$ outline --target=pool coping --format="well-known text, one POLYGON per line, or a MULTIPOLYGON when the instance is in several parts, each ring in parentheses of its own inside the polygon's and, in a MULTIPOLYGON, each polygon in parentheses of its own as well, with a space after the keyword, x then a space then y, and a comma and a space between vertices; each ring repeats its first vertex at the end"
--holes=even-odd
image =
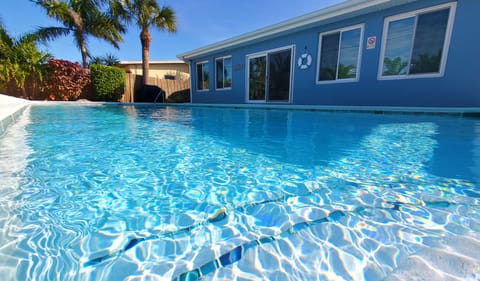
POLYGON ((186 103, 180 104, 168 103, 164 103, 165 105, 172 106, 201 107, 237 108, 254 109, 282 109, 310 111, 322 111, 355 112, 378 113, 402 113, 425 114, 456 114, 480 116, 480 107, 408 107, 386 106, 333 106, 311 105, 271 104, 196 104, 186 103))
POLYGON ((56 104, 75 105, 90 105, 94 106, 103 105, 112 105, 127 106, 131 105, 154 106, 197 107, 240 108, 251 109, 271 109, 315 111, 336 111, 359 112, 382 113, 394 112, 395 113, 409 113, 456 114, 480 114, 480 107, 427 107, 375 106, 345 106, 323 105, 304 105, 282 104, 259 104, 255 103, 239 104, 222 104, 200 103, 134 103, 112 102, 95 102, 91 101, 87 102, 63 101, 31 101, 32 104, 41 105, 52 105, 56 104))
MULTIPOLYGON (((411 107, 389 106, 349 106, 315 105, 270 104, 256 104, 252 103, 242 104, 220 104, 198 103, 125 103, 119 102, 69 101, 35 101, 21 100, 25 103, 20 106, 25 108, 25 105, 55 105, 84 106, 141 106, 164 107, 168 106, 189 108, 196 107, 219 108, 250 109, 283 110, 313 111, 326 112, 346 112, 359 113, 382 114, 394 114, 435 115, 452 115, 456 116, 480 118, 480 107, 411 107)), ((15 116, 11 114, 4 116, 0 112, 0 121, 9 116, 11 116, 13 120, 15 116)), ((1 95, 0 93, 0 109, 2 106, 1 95)), ((0 135, 2 132, 0 127, 0 135)), ((22 108, 17 109, 21 110, 22 108)))
POLYGON ((13 97, 8 95, 0 94, 0 137, 6 131, 10 124, 16 121, 19 117, 24 111, 31 103, 30 101, 13 97))

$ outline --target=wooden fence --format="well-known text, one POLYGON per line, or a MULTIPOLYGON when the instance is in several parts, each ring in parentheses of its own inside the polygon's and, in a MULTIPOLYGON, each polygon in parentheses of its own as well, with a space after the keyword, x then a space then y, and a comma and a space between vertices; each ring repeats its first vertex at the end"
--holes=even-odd
MULTIPOLYGON (((173 94, 190 88, 190 80, 169 80, 150 77, 148 82, 149 85, 153 85, 157 86, 162 89, 165 93, 165 97, 166 99, 173 94)), ((125 92, 120 101, 123 102, 134 102, 135 100, 134 96, 136 92, 140 90, 142 86, 142 76, 137 75, 129 73, 127 73, 126 76, 125 92)))

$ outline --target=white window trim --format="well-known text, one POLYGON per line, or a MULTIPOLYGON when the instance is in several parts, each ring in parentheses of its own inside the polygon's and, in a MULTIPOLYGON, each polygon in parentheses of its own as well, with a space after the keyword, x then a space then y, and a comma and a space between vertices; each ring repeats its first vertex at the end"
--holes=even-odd
MULTIPOLYGON (((397 80, 406 79, 429 78, 443 77, 445 75, 445 71, 449 49, 456 9, 456 2, 452 2, 444 4, 433 6, 392 16, 385 18, 383 27, 381 51, 380 56, 377 77, 378 80, 397 80), (442 55, 439 72, 437 73, 413 74, 396 75, 386 76, 382 76, 387 39, 389 24, 390 22, 412 17, 416 17, 415 20, 414 32, 413 36, 415 37, 417 25, 418 15, 424 13, 431 12, 437 10, 445 9, 446 8, 450 8, 450 9, 442 55)), ((412 44, 410 52, 411 55, 414 43, 412 39, 412 44)), ((411 56, 409 62, 411 61, 411 56)))
POLYGON ((203 61, 201 61, 196 63, 195 65, 196 65, 195 69, 196 83, 195 87, 197 92, 208 92, 210 89, 210 84, 209 82, 209 87, 206 89, 198 89, 198 79, 199 81, 198 72, 198 65, 201 64, 207 64, 210 62, 207 60, 203 61))
MULTIPOLYGON (((246 79, 245 88, 245 102, 252 104, 258 103, 259 104, 289 104, 293 103, 293 92, 294 76, 295 66, 294 68, 295 61, 294 61, 296 50, 295 52, 296 46, 295 44, 289 45, 277 48, 262 51, 245 55, 245 75, 246 79), (249 100, 249 76, 250 68, 249 61, 250 59, 259 57, 266 56, 270 53, 286 50, 291 49, 291 67, 290 74, 289 97, 289 102, 274 102, 263 100, 259 101, 253 100, 249 100)), ((268 63, 268 57, 267 60, 268 63)))
MULTIPOLYGON (((220 88, 217 87, 217 61, 220 60, 224 61, 225 59, 232 58, 232 55, 228 55, 228 56, 219 57, 215 58, 215 90, 220 91, 231 90, 232 88, 232 86, 228 87, 224 87, 220 88)), ((233 86, 233 71, 232 74, 232 83, 231 83, 233 86)), ((233 70, 233 59, 232 61, 232 72, 233 70)), ((224 62, 223 61, 223 66, 225 66, 224 62)), ((223 82, 225 82, 224 80, 223 82)))
MULTIPOLYGON (((365 24, 361 23, 363 24, 359 24, 338 29, 326 31, 319 34, 318 50, 317 59, 316 83, 317 85, 328 84, 341 83, 345 83, 358 82, 360 78, 361 64, 361 60, 363 52, 363 46, 364 28, 365 24), (355 78, 351 78, 330 80, 324 80, 326 81, 319 80, 320 66, 321 60, 322 42, 323 36, 338 32, 343 33, 343 32, 352 30, 360 28, 359 51, 357 59, 357 74, 355 78)), ((338 71, 338 64, 340 55, 340 51, 339 49, 337 60, 337 73, 338 71)), ((341 36, 339 43, 341 47, 341 36)))

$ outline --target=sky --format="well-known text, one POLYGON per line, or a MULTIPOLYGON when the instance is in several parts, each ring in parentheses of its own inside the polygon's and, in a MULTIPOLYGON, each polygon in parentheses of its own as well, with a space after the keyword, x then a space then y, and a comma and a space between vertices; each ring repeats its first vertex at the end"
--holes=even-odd
MULTIPOLYGON (((172 34, 154 29, 150 30, 152 37, 150 52, 150 60, 176 60, 178 54, 196 49, 223 40, 252 31, 343 2, 345 0, 303 0, 299 1, 283 0, 158 0, 159 5, 168 5, 175 11, 177 19, 177 32, 172 34)), ((58 22, 48 17, 43 9, 28 0, 0 0, 0 18, 11 36, 19 36, 26 33, 35 31, 39 26, 61 26, 58 22)), ((118 49, 94 37, 89 37, 87 47, 92 56, 103 56, 111 54, 121 61, 141 60, 141 48, 138 27, 132 24, 128 28, 128 32, 123 35, 123 41, 118 49)), ((54 40, 45 45, 38 45, 39 49, 48 52, 56 58, 80 62, 81 58, 80 52, 73 42, 73 37, 69 36, 54 40)))

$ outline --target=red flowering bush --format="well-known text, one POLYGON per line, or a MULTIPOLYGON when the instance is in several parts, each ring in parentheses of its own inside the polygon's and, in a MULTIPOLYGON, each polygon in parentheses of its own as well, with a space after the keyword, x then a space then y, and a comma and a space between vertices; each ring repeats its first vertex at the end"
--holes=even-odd
POLYGON ((44 90, 49 99, 54 100, 61 100, 65 101, 78 99, 82 92, 82 89, 90 82, 90 78, 88 70, 83 68, 79 63, 74 63, 69 61, 56 59, 49 59, 47 67, 48 71, 48 77, 45 83, 45 88, 44 90))

